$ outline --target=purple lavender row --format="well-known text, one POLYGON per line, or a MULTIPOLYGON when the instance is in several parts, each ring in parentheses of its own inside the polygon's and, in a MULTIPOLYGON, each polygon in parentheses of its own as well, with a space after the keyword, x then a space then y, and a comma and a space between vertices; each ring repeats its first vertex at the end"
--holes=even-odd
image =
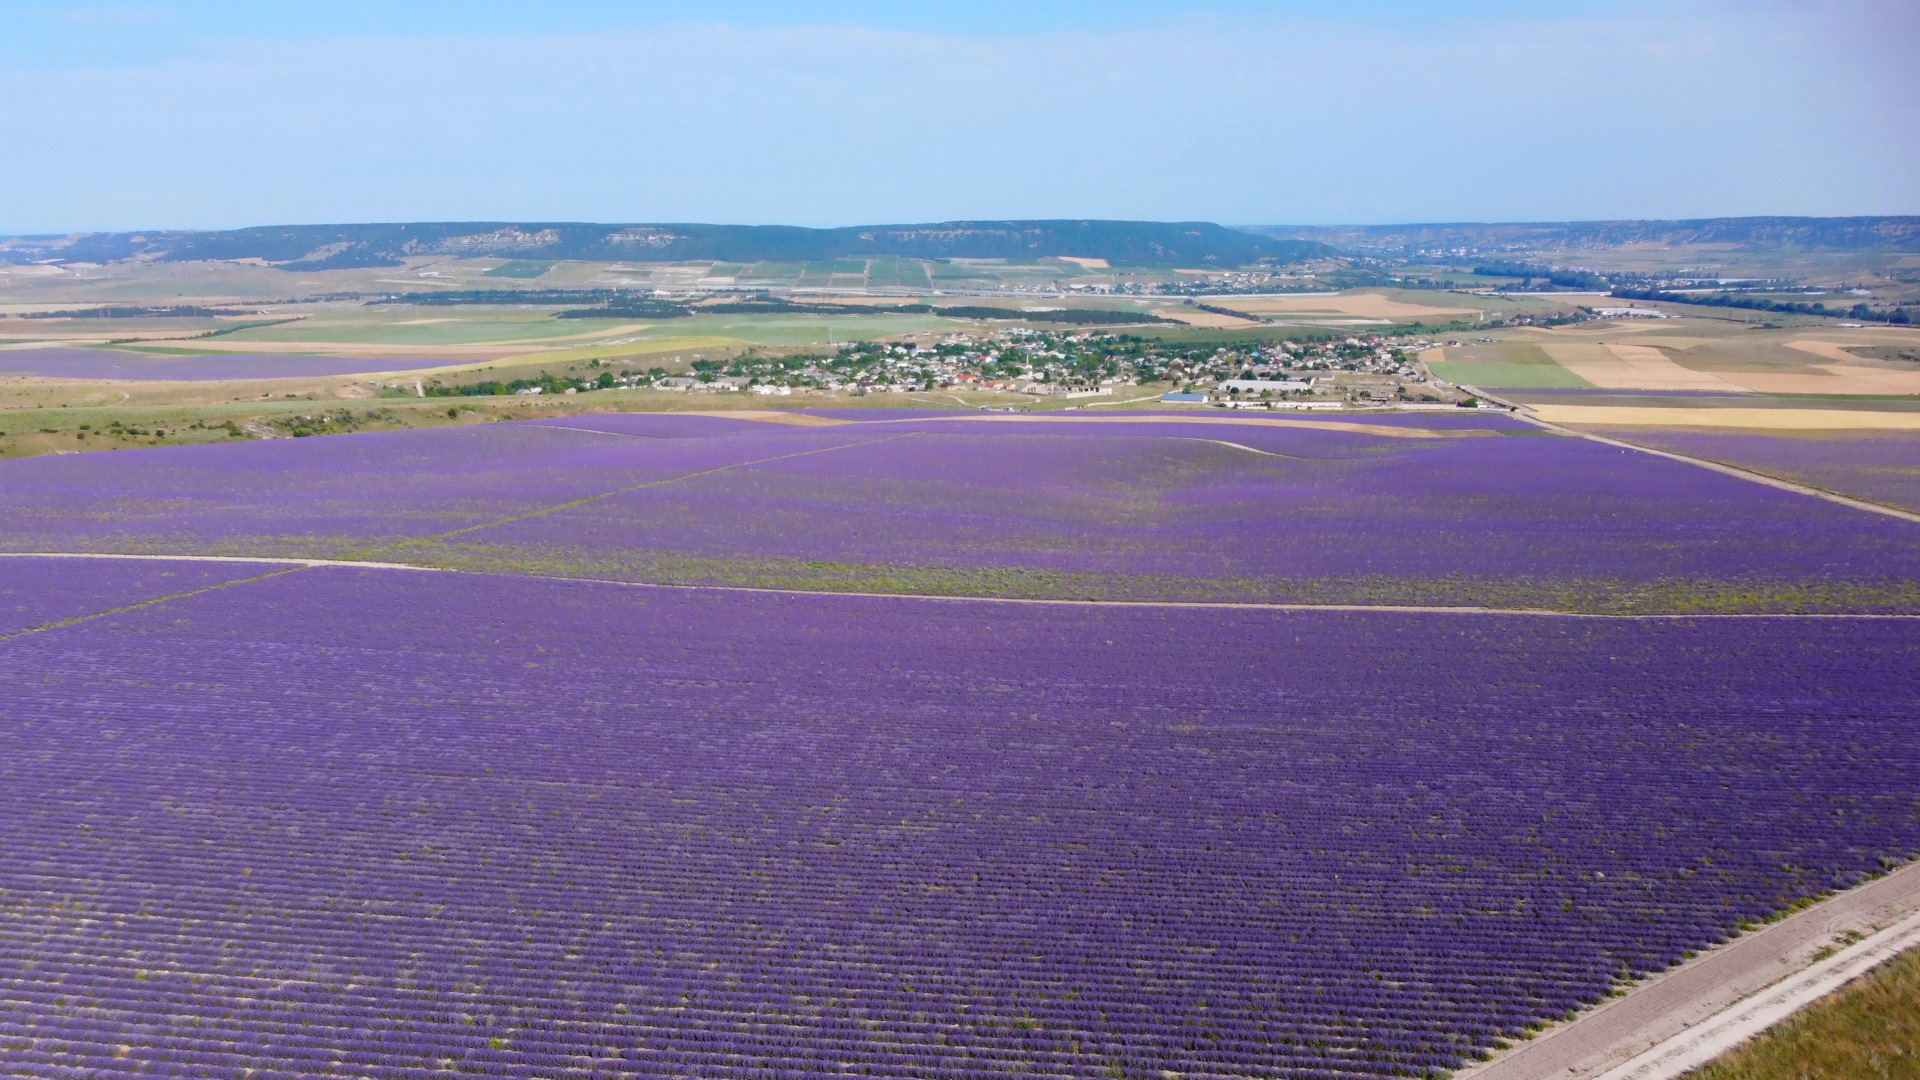
POLYGON ((41 558, 0 557, 0 634, 8 634, 258 575, 273 570, 272 566, 174 561, 122 560, 76 560, 41 558))
MULTIPOLYGON (((1056 424, 864 423, 824 429, 695 418, 733 433, 637 438, 535 423, 0 462, 0 543, 16 548, 363 556, 394 543, 477 526, 671 476, 702 475, 459 536, 468 553, 568 569, 647 560, 782 560, 884 567, 1039 570, 1165 578, 1170 595, 1182 595, 1180 581, 1246 581, 1254 599, 1259 581, 1601 582, 1622 590, 1706 581, 1815 592, 1833 585, 1880 591, 1898 606, 1920 563, 1920 532, 1914 526, 1625 450, 1559 437, 1393 440, 1352 433, 1205 425, 1113 425, 1061 434, 1056 424), (712 470, 789 454, 760 466, 712 470)), ((629 418, 572 418, 616 429, 629 418)))
POLYGON ((1905 624, 1880 621, 1673 622, 1034 607, 704 593, 453 575, 311 570, 5 643, 0 660, 12 721, 0 729, 0 825, 11 838, 0 884, 18 917, 0 926, 0 1043, 23 1076, 90 1075, 114 1071, 419 1076, 453 1067, 486 1075, 826 1075, 850 1065, 894 1076, 1421 1075, 1602 995, 1622 977, 1655 971, 1800 898, 1852 883, 1920 850, 1920 752, 1908 736, 1920 642, 1905 624))
POLYGON ((1013 424, 987 433, 978 425, 960 434, 925 433, 853 450, 790 459, 607 499, 567 512, 488 530, 472 540, 512 548, 811 559, 870 564, 997 567, 1230 578, 1395 577, 1509 579, 1876 581, 1911 579, 1920 561, 1920 528, 1628 450, 1567 438, 1482 437, 1409 444, 1342 433, 1165 427, 1133 433, 1040 434, 1013 424), (1281 456, 1265 457, 1191 435, 1239 442, 1281 456))
MULTIPOLYGON (((1065 413, 1021 413, 1019 424, 1082 425, 1074 430, 1085 430, 1087 418, 1104 424, 1133 419, 1148 420, 1157 416, 1177 416, 1188 420, 1277 421, 1275 428, 1295 424, 1334 422, 1349 424, 1453 429, 1524 430, 1532 427, 1499 410, 1462 410, 1447 412, 1369 412, 1308 415, 1298 413, 1230 412, 1223 410, 1117 410, 1095 409, 1078 416, 1065 413)), ((803 410, 806 414, 859 422, 869 422, 906 418, 928 421, 979 424, 979 419, 962 419, 954 410, 849 408, 803 410)), ((993 418, 1001 414, 987 414, 987 423, 1005 423, 993 418)), ((1247 427, 1238 423, 1224 426, 1247 427)))
POLYGON ((1692 430, 1666 430, 1634 428, 1601 432, 1637 444, 1741 466, 1846 495, 1920 512, 1920 440, 1912 433, 1842 433, 1770 434, 1692 430))
POLYGON ((875 437, 850 433, 817 433, 802 445, 773 429, 726 441, 645 440, 529 423, 322 438, 205 445, 0 461, 0 543, 13 550, 68 549, 174 553, 346 555, 379 545, 479 525, 591 495, 768 456, 875 437))

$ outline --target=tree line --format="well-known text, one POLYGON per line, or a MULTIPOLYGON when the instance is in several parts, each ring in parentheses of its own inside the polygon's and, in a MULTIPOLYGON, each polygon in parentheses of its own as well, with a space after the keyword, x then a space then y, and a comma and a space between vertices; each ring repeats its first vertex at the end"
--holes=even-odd
POLYGON ((1849 308, 1841 306, 1830 307, 1823 302, 1780 301, 1754 297, 1737 297, 1725 292, 1708 296, 1670 292, 1653 289, 1616 288, 1610 294, 1613 298, 1728 308, 1774 313, 1850 318, 1861 321, 1883 322, 1895 325, 1911 325, 1912 317, 1909 307, 1899 306, 1889 311, 1876 310, 1863 301, 1849 308))

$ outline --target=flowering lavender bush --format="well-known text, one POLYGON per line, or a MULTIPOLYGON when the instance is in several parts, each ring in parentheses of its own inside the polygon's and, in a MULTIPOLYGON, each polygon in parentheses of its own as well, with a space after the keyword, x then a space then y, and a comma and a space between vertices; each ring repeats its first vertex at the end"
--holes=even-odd
POLYGON ((1531 430, 1461 427, 1445 438, 1392 437, 1348 430, 1218 423, 998 423, 921 417, 808 428, 702 417, 616 416, 293 441, 159 449, 0 462, 0 548, 345 557, 541 575, 839 590, 1103 598, 1472 605, 1602 611, 1920 611, 1920 533, 1914 526, 1643 454, 1531 430))
POLYGON ((1792 434, 1634 428, 1602 432, 1626 441, 1683 454, 1727 463, 1835 492, 1920 512, 1920 439, 1909 433, 1816 432, 1792 434))
MULTIPOLYGON (((0 543, 12 550, 86 550, 339 557, 399 542, 485 525, 600 493, 680 477, 796 449, 780 430, 754 425, 731 440, 636 439, 540 424, 500 424, 355 436, 201 445, 0 461, 0 543)), ((809 446, 860 441, 858 435, 817 434, 809 446)))
POLYGON ((1126 608, 726 593, 394 571, 315 568, 0 643, 0 833, 0 1051, 11 1075, 382 1076, 813 1076, 1408 1076, 1438 1071, 1820 891, 1849 884, 1920 850, 1920 743, 1911 738, 1920 644, 1906 622, 1856 619, 1706 621, 1126 608))
POLYGON ((122 560, 93 560, 76 564, 73 560, 8 557, 0 560, 0 636, 15 634, 56 623, 220 585, 260 574, 270 568, 256 565, 172 561, 122 560))

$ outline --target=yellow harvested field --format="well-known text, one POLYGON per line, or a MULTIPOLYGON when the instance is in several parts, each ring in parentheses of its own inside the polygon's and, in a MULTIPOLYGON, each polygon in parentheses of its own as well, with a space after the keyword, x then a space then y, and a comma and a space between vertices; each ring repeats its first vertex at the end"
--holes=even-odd
POLYGON ((1439 307, 1398 301, 1379 293, 1362 292, 1331 295, 1233 296, 1209 298, 1208 302, 1257 315, 1321 314, 1368 318, 1392 318, 1476 314, 1479 308, 1439 307))
POLYGON ((1084 269, 1095 269, 1102 270, 1110 268, 1108 261, 1102 258, 1075 257, 1059 256, 1059 261, 1072 263, 1080 266, 1084 269))
POLYGON ((1843 346, 1834 342, 1804 339, 1786 342, 1788 347, 1841 363, 1858 363, 1862 358, 1857 355, 1847 352, 1843 346))
POLYGON ((1726 373, 1725 378, 1753 391, 1767 393, 1861 395, 1920 395, 1920 371, 1883 369, 1853 364, 1813 364, 1816 373, 1726 373))
POLYGON ((1920 412, 1882 412, 1840 409, 1653 407, 1542 404, 1530 406, 1529 411, 1547 422, 1567 425, 1731 428, 1753 430, 1881 430, 1920 431, 1920 412))
POLYGON ((1715 344, 1724 339, 1676 335, 1661 331, 1661 327, 1648 328, 1654 332, 1645 344, 1660 348, 1675 350, 1686 350, 1698 346, 1715 344))
POLYGON ((1549 355, 1557 362, 1596 387, 1607 389, 1672 390, 1716 390, 1739 392, 1744 388, 1719 376, 1682 367, 1658 349, 1649 346, 1612 344, 1599 345, 1551 344, 1544 347, 1549 355))
POLYGON ((1668 328, 1660 324, 1671 320, 1634 320, 1625 322, 1597 321, 1552 328, 1536 329, 1531 332, 1549 335, 1554 339, 1615 337, 1621 334, 1664 331, 1668 328))

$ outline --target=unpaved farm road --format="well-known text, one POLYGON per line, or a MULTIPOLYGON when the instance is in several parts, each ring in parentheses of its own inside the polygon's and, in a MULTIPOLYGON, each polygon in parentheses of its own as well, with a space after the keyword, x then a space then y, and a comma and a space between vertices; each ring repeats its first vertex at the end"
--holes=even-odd
POLYGON ((1565 435, 1689 464, 1760 484, 1817 498, 1848 507, 1920 523, 1920 513, 1848 496, 1717 461, 1653 448, 1558 424, 1545 419, 1530 408, 1498 397, 1473 386, 1458 384, 1461 389, 1511 410, 1515 418, 1538 427, 1565 435))
POLYGON ((1844 982, 1847 961, 1883 958, 1920 941, 1914 920, 1920 912, 1920 863, 1914 863, 1730 942, 1654 978, 1566 1023, 1552 1028, 1490 1062, 1458 1071, 1455 1080, 1669 1080, 1743 1040, 1768 1021, 1782 1018, 1844 982), (1844 935, 1851 931, 1868 937, 1843 951, 1844 935))

